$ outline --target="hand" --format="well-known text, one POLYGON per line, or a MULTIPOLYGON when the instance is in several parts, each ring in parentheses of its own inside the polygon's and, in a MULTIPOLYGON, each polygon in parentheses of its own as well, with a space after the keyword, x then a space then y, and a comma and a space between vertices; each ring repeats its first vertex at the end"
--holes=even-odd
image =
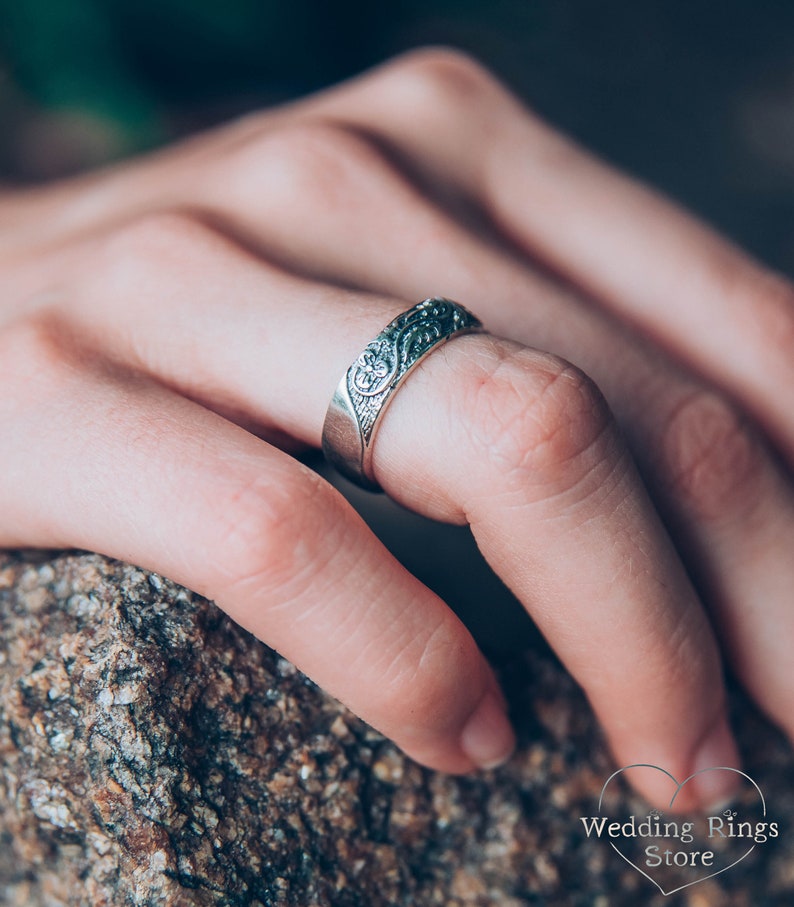
MULTIPOLYGON (((287 453, 317 443, 332 390, 356 355, 394 316, 428 295, 447 294, 477 313, 493 336, 462 336, 432 355, 404 382, 384 417, 374 452, 375 474, 388 495, 431 518, 470 525, 487 559, 522 602, 586 692, 605 729, 618 764, 655 762, 682 779, 699 768, 739 763, 728 725, 717 635, 731 664, 765 711, 791 734, 790 701, 794 525, 791 481, 761 433, 794 458, 794 409, 786 399, 794 378, 792 289, 670 204, 585 155, 538 120, 474 63, 446 50, 409 54, 348 84, 287 107, 253 116, 122 167, 49 187, 6 193, 0 200, 0 417, 0 545, 88 548, 159 571, 209 597, 423 763, 453 773, 499 763, 514 743, 494 676, 465 628, 447 606, 392 559, 340 495, 287 453), (697 575, 701 602, 683 564, 697 575)), ((722 794, 720 774, 697 779, 703 804, 722 794)), ((649 778, 642 791, 655 803, 665 798, 649 778)))

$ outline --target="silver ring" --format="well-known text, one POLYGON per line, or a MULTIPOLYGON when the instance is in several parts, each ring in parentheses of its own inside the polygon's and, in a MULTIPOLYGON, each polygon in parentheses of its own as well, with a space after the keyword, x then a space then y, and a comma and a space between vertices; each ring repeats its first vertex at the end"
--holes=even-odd
POLYGON ((394 393, 409 372, 428 354, 454 336, 482 330, 481 322, 460 304, 440 296, 425 300, 401 314, 369 343, 341 379, 327 411, 322 434, 322 446, 326 459, 344 475, 361 487, 371 490, 379 490, 372 468, 372 448, 379 421, 394 393))

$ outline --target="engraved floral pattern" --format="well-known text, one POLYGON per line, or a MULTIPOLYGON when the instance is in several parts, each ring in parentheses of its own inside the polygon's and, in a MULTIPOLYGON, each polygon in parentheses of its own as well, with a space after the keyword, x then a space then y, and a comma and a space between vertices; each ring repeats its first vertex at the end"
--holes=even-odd
POLYGON ((369 396, 380 393, 385 387, 394 369, 394 361, 389 358, 387 348, 381 344, 368 346, 358 358, 355 368, 355 374, 353 380, 354 387, 362 394, 369 396))
POLYGON ((347 372, 347 387, 364 445, 370 444, 379 413, 403 376, 435 346, 457 333, 480 329, 480 322, 463 307, 447 299, 437 297, 426 300, 404 313, 387 326, 381 334, 369 344, 347 372))

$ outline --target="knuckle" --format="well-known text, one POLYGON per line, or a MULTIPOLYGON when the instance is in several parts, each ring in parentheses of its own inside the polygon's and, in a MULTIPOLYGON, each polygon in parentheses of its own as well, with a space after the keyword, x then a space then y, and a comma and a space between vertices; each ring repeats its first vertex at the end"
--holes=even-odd
POLYGON ((410 86, 417 101, 440 112, 450 108, 468 107, 492 90, 497 81, 480 62, 460 50, 444 47, 428 47, 412 51, 397 58, 392 64, 391 73, 406 85, 410 86))
POLYGON ((60 387, 66 374, 74 370, 73 356, 56 319, 45 312, 41 311, 34 314, 28 314, 4 326, 0 334, 0 384, 7 391, 14 389, 14 396, 18 394, 21 383, 26 392, 24 396, 27 400, 35 387, 46 388, 60 387))
POLYGON ((154 280, 158 284, 164 271, 184 272, 188 268, 217 255, 226 242, 223 237, 197 214, 186 210, 164 210, 145 214, 124 223, 98 240, 91 256, 82 256, 86 271, 81 282, 90 286, 99 286, 105 298, 110 290, 122 288, 128 296, 130 286, 146 290, 154 280))
POLYGON ((476 446, 501 476, 553 488, 568 488, 594 466, 591 454, 611 427, 612 420, 607 405, 595 384, 582 372, 564 360, 549 354, 535 352, 511 345, 494 344, 484 361, 477 362, 468 377, 469 386, 464 395, 476 446))
POLYGON ((399 724, 404 737, 411 736, 412 729, 423 735, 442 736, 450 729, 458 727, 469 706, 465 697, 460 696, 461 677, 471 676, 472 666, 479 664, 480 656, 470 638, 457 627, 450 613, 440 617, 438 623, 419 635, 414 631, 402 637, 395 635, 389 648, 391 654, 385 653, 390 662, 378 670, 381 709, 399 724))
POLYGON ((792 371, 791 365, 794 348, 794 286, 786 277, 761 267, 720 242, 705 247, 704 254, 708 263, 709 275, 713 281, 718 294, 739 321, 745 340, 754 341, 763 359, 761 366, 766 372, 771 368, 780 368, 780 373, 786 380, 790 380, 792 371))
POLYGON ((661 452, 666 480, 675 500, 700 519, 716 519, 734 511, 737 502, 756 500, 757 481, 762 471, 762 454, 760 444, 741 416, 727 401, 713 391, 699 390, 686 398, 676 407, 664 426, 661 444, 661 452))
POLYGON ((790 378, 792 357, 794 353, 794 288, 790 282, 784 278, 766 273, 756 278, 751 297, 754 302, 751 312, 754 327, 759 337, 765 358, 765 363, 769 363, 770 355, 779 354, 781 362, 785 364, 786 377, 790 378))
POLYGON ((340 507, 330 487, 308 470, 295 471, 291 469, 250 477, 239 477, 214 494, 208 511, 216 515, 205 542, 212 584, 222 587, 225 594, 235 594, 250 586, 275 604, 296 597, 322 566, 323 553, 328 547, 329 521, 340 507))
POLYGON ((357 185, 362 175, 385 166, 385 159, 372 142, 343 125, 324 121, 302 121, 275 127, 262 128, 224 152, 215 162, 216 170, 213 180, 215 188, 235 196, 250 197, 253 192, 270 206, 294 205, 297 198, 323 204, 343 204, 349 187, 357 185))

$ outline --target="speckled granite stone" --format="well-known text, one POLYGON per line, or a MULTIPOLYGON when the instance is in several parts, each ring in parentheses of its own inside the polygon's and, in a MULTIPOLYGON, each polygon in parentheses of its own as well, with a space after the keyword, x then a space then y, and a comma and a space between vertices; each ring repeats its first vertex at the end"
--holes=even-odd
POLYGON ((419 769, 272 651, 235 626, 212 604, 157 576, 94 555, 67 553, 58 555, 0 554, 0 896, 3 905, 339 905, 504 905, 684 905, 688 906, 791 904, 794 893, 794 790, 790 750, 738 697, 735 704, 749 770, 762 786, 784 832, 728 873, 666 898, 601 842, 585 839, 578 816, 593 813, 602 784, 612 768, 583 697, 542 646, 502 669, 520 736, 520 750, 508 766, 495 772, 459 779, 419 769))

